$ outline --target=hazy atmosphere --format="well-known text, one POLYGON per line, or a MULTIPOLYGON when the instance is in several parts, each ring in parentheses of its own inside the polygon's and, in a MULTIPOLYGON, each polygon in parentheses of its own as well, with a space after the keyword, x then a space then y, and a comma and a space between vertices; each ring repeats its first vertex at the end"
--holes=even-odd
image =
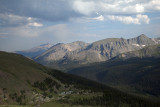
POLYGON ((138 36, 144 34, 151 38, 155 38, 160 37, 160 0, 0 0, 0 50, 7 51, 23 50, 28 49, 41 44, 48 43, 54 44, 59 43, 66 43, 76 41, 93 42, 101 39, 117 37, 130 38, 138 36))

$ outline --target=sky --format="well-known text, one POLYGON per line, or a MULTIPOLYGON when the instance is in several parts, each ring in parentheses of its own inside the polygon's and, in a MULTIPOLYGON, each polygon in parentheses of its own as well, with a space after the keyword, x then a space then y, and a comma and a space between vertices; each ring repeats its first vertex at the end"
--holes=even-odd
POLYGON ((25 50, 41 44, 49 43, 53 44, 62 43, 67 43, 75 41, 82 41, 90 43, 99 40, 109 38, 132 38, 144 34, 151 38, 155 38, 160 37, 160 0, 0 0, 0 50, 12 52, 18 50, 25 50))

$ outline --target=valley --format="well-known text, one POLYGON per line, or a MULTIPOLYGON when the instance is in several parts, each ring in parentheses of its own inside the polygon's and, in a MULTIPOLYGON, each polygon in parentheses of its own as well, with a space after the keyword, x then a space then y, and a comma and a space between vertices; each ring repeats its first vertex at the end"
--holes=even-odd
POLYGON ((158 101, 147 98, 145 98, 128 94, 118 90, 87 79, 77 76, 66 73, 64 73, 60 71, 47 68, 37 63, 36 63, 30 59, 23 57, 23 56, 12 53, 0 52, 0 58, 1 56, 0 65, 1 65, 0 70, 1 77, 0 80, 1 81, 0 88, 0 99, 1 97, 0 104, 3 105, 13 105, 13 107, 17 105, 38 106, 46 107, 55 105, 55 106, 59 107, 68 106, 79 107, 83 106, 87 107, 94 106, 109 106, 107 107, 120 105, 122 106, 147 105, 148 107, 152 106, 156 106, 158 107, 159 105, 158 101))

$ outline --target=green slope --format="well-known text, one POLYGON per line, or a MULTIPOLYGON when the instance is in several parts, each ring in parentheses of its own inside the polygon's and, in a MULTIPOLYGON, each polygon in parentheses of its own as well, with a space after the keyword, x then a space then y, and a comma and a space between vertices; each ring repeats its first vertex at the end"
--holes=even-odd
POLYGON ((27 104, 27 106, 39 106, 46 107, 50 106, 69 107, 95 106, 109 107, 126 106, 128 107, 133 106, 143 106, 147 105, 149 107, 153 106, 157 107, 160 106, 158 102, 151 99, 147 99, 136 96, 130 95, 125 93, 109 87, 87 79, 69 74, 47 68, 39 64, 38 64, 31 60, 20 55, 14 54, 12 53, 0 52, 0 77, 1 75, 0 82, 0 105, 7 105, 11 104, 13 107, 20 104, 23 105, 27 104))
POLYGON ((4 87, 12 91, 17 89, 20 90, 26 88, 28 89, 29 88, 28 85, 29 82, 32 83, 38 80, 42 80, 47 76, 44 72, 46 69, 42 66, 36 63, 30 59, 24 57, 20 55, 12 53, 0 52, 0 84, 1 82, 0 87, 4 87))
POLYGON ((116 87, 121 90, 135 93, 152 95, 158 97, 160 96, 160 84, 159 86, 160 80, 160 49, 160 45, 153 45, 155 46, 150 46, 145 48, 138 51, 130 52, 122 54, 106 62, 97 63, 88 65, 70 70, 69 73, 77 75, 91 79, 108 85, 114 87, 116 87))

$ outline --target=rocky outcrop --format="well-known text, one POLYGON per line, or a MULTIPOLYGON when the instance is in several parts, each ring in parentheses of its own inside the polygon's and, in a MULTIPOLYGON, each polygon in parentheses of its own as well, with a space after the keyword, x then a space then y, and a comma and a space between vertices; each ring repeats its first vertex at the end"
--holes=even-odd
POLYGON ((75 42, 66 44, 60 43, 57 44, 53 46, 48 50, 42 54, 36 57, 35 60, 43 64, 49 63, 52 62, 57 62, 57 63, 61 61, 67 57, 67 55, 72 55, 72 53, 75 54, 73 53, 78 52, 80 51, 87 46, 88 46, 88 43, 83 42, 79 41, 77 41, 75 42))
POLYGON ((125 53, 123 53, 115 57, 116 58, 118 58, 127 59, 136 57, 139 58, 154 57, 160 57, 160 44, 156 45, 154 45, 148 46, 142 49, 138 50, 125 53))

